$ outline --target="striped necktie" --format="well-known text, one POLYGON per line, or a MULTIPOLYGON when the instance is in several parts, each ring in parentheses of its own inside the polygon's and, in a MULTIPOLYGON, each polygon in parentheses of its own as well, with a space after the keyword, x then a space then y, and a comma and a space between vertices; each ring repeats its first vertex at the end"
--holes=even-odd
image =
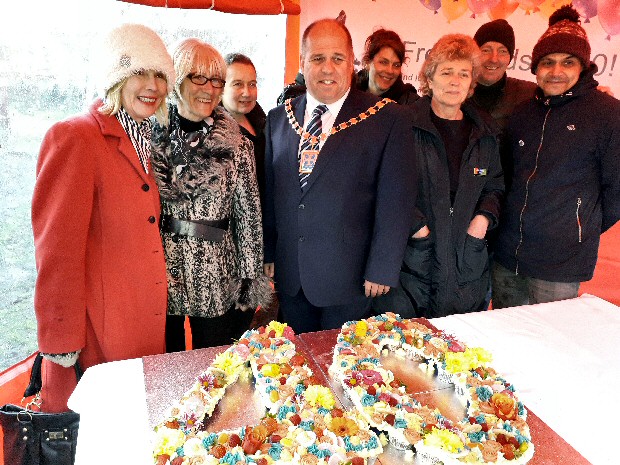
MULTIPOLYGON (((322 132, 322 122, 321 117, 328 109, 326 105, 320 104, 313 111, 310 120, 307 125, 306 131, 310 136, 302 142, 298 155, 298 161, 302 164, 302 155, 304 151, 319 151, 319 145, 318 141, 314 144, 311 142, 313 137, 319 138, 322 132)), ((302 189, 307 185, 307 179, 311 173, 314 163, 312 163, 312 166, 307 170, 300 169, 299 176, 300 185, 302 189)))

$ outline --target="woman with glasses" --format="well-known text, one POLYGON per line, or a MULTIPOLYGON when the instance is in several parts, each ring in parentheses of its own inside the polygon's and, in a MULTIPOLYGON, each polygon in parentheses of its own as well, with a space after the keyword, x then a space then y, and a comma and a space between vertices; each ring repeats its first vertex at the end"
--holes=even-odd
POLYGON ((263 274, 262 224, 252 145, 241 133, 235 120, 219 105, 225 83, 226 65, 222 57, 214 48, 198 39, 192 38, 181 42, 173 52, 173 62, 177 78, 173 92, 174 103, 169 106, 170 121, 168 127, 156 124, 153 130, 153 165, 160 192, 162 207, 161 230, 168 271, 168 312, 166 324, 166 344, 168 353, 185 349, 184 319, 189 315, 193 348, 198 348, 230 344, 249 328, 256 307, 268 304, 272 293, 268 280, 263 274))

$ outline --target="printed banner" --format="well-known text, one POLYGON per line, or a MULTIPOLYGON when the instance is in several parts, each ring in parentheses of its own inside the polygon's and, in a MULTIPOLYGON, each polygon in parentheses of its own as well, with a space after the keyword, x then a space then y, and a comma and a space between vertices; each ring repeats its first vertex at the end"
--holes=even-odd
POLYGON ((536 81, 530 70, 531 52, 536 42, 548 27, 548 18, 556 9, 572 2, 582 17, 582 24, 588 35, 592 50, 591 58, 599 67, 596 77, 600 84, 611 88, 616 98, 620 96, 620 0, 301 0, 301 31, 314 20, 329 17, 336 18, 342 10, 346 16, 346 24, 352 35, 357 62, 361 59, 365 39, 375 30, 382 27, 396 31, 406 44, 408 61, 403 65, 403 79, 417 87, 417 75, 427 52, 442 35, 450 33, 464 33, 472 36, 481 25, 492 20, 502 18, 507 20, 515 30, 516 46, 514 57, 508 69, 508 75, 520 79, 536 81))

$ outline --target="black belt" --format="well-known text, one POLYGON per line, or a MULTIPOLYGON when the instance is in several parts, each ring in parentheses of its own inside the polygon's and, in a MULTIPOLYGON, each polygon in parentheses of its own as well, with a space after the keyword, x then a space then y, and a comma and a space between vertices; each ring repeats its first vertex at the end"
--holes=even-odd
POLYGON ((225 233, 229 227, 229 218, 225 218, 220 220, 211 221, 201 220, 186 220, 178 219, 168 215, 163 215, 161 228, 162 232, 194 237, 215 242, 222 242, 225 233))

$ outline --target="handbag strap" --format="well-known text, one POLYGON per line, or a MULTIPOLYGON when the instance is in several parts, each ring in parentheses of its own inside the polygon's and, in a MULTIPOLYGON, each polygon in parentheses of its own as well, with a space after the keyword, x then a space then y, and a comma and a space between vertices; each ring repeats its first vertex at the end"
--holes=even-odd
MULTIPOLYGON (((24 393, 24 399, 31 396, 39 394, 42 388, 42 366, 43 356, 40 352, 36 355, 31 372, 30 380, 28 385, 24 393)), ((74 367, 77 381, 79 382, 83 374, 83 370, 81 368, 78 361, 75 362, 74 367)))

